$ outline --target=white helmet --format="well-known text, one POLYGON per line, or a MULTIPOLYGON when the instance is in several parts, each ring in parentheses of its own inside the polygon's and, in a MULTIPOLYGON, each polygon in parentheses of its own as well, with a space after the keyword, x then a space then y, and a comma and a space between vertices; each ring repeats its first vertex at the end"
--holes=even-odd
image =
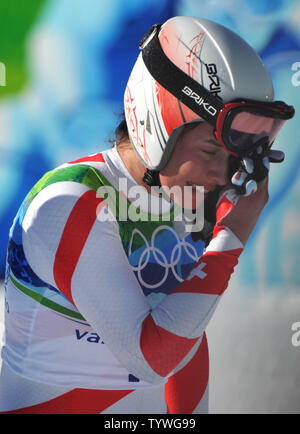
MULTIPOLYGON (((212 101, 218 100, 226 103, 239 98, 244 98, 264 102, 273 102, 274 94, 272 80, 262 61, 255 51, 238 35, 221 25, 205 19, 182 16, 169 19, 161 26, 154 26, 144 38, 140 45, 142 51, 138 57, 130 76, 125 92, 124 100, 126 121, 130 140, 144 165, 150 170, 159 171, 167 164, 177 139, 186 123, 204 120, 194 110, 186 105, 186 99, 182 98, 180 92, 186 90, 186 95, 190 91, 191 83, 201 84, 213 97, 212 101), (176 71, 170 73, 169 65, 164 62, 174 65, 186 74, 184 74, 190 84, 182 89, 182 85, 177 78, 176 71), (162 56, 158 58, 156 53, 146 49, 157 34, 162 56)), ((215 109, 208 104, 204 109, 211 110, 215 109)))

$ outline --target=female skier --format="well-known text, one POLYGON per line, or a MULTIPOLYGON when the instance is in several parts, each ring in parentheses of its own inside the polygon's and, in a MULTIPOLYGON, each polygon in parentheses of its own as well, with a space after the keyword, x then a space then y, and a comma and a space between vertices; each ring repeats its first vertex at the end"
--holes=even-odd
POLYGON ((24 200, 11 228, 8 249, 5 294, 5 343, 2 350, 3 365, 0 380, 0 412, 5 413, 206 413, 208 409, 208 351, 205 329, 217 306, 248 239, 268 198, 268 169, 270 161, 281 162, 284 154, 270 149, 275 137, 285 121, 293 116, 293 108, 274 100, 272 81, 261 60, 247 43, 228 29, 208 20, 188 17, 174 17, 162 25, 153 26, 140 44, 141 52, 134 66, 125 91, 125 118, 117 130, 115 146, 103 152, 64 164, 46 174, 32 189, 24 200))

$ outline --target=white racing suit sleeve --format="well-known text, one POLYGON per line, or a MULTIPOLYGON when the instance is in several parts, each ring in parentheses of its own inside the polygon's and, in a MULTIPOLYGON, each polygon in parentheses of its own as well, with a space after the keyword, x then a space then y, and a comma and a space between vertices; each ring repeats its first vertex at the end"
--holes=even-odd
POLYGON ((23 230, 23 240, 26 257, 34 271, 43 279, 56 287, 73 302, 78 310, 101 337, 105 343, 121 364, 137 377, 151 383, 156 383, 168 376, 201 338, 222 294, 226 288, 243 246, 234 234, 226 228, 222 227, 217 229, 209 246, 187 278, 173 290, 152 310, 129 263, 120 238, 118 222, 114 221, 101 221, 96 215, 105 210, 95 192, 84 186, 66 182, 49 186, 42 190, 32 202, 24 219, 23 230))

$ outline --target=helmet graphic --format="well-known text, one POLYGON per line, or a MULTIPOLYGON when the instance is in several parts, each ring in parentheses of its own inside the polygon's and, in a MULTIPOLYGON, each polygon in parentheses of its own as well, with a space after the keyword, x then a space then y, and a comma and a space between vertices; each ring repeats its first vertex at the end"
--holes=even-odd
POLYGON ((204 117, 199 115, 186 101, 193 98, 193 103, 207 111, 209 115, 214 115, 216 100, 223 104, 240 98, 269 103, 273 100, 274 95, 272 81, 269 74, 257 53, 239 36, 223 26, 208 20, 184 16, 171 18, 161 26, 154 26, 140 44, 141 51, 131 73, 124 95, 125 114, 130 140, 144 165, 151 170, 159 171, 167 164, 177 139, 187 123, 203 121, 204 117), (193 82, 203 86, 211 100, 203 100, 200 95, 193 91, 193 82), (149 47, 156 36, 161 51, 161 61, 149 47), (174 71, 168 68, 168 62, 177 67, 174 71), (185 75, 177 76, 178 69, 185 75))

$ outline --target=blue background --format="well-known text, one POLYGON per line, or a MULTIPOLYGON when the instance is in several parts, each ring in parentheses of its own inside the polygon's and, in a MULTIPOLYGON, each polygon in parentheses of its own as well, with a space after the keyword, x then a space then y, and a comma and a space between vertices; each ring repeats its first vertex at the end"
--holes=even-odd
POLYGON ((19 206, 28 191, 44 172, 62 163, 107 148, 122 111, 123 94, 130 70, 138 54, 138 42, 153 23, 162 22, 174 15, 192 15, 211 19, 225 25, 238 33, 257 50, 271 73, 274 83, 276 99, 281 99, 295 106, 297 116, 281 131, 275 146, 285 151, 286 158, 283 164, 272 167, 270 178, 270 200, 241 258, 237 276, 242 291, 256 292, 261 287, 268 288, 273 291, 283 291, 293 288, 300 289, 300 269, 299 263, 300 241, 300 176, 299 172, 300 154, 300 141, 298 132, 300 105, 300 62, 300 2, 295 0, 250 1, 244 0, 146 0, 142 2, 137 0, 55 0, 45 2, 26 35, 26 64, 28 79, 20 91, 11 95, 0 95, 0 277, 4 276, 6 250, 9 229, 19 206))

